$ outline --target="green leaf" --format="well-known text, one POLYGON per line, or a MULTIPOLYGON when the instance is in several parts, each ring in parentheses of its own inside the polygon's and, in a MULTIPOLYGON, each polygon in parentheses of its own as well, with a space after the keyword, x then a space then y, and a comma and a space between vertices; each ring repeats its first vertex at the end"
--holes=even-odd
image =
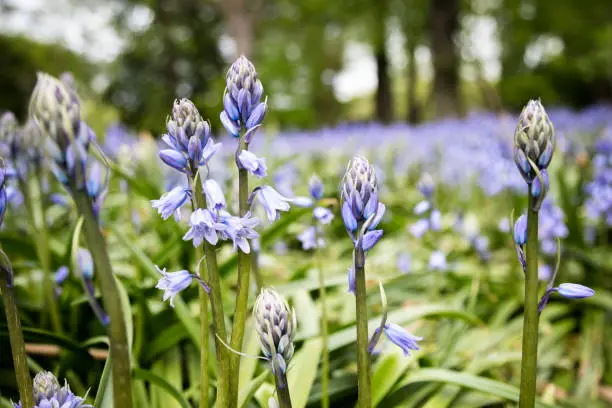
POLYGON ((304 408, 308 401, 308 397, 316 376, 323 346, 322 340, 319 338, 309 340, 303 344, 302 348, 297 352, 291 361, 288 369, 287 376, 291 398, 293 408, 304 408))
MULTIPOLYGON (((254 358, 247 358, 242 360, 239 373, 239 390, 243 389, 244 385, 250 383, 256 369, 259 360, 254 358)), ((260 351, 260 346, 259 337, 255 329, 253 328, 251 319, 248 319, 246 325, 247 338, 245 340, 245 344, 243 348, 244 353, 251 355, 258 355, 260 351)))
MULTIPOLYGON (((124 246, 132 255, 139 266, 144 271, 154 279, 158 280, 160 275, 157 271, 153 262, 148 256, 117 228, 113 226, 112 232, 120 244, 124 246)), ((199 337, 199 324, 191 315, 187 306, 180 296, 181 295, 177 295, 174 300, 175 305, 174 310, 180 322, 183 324, 195 346, 199 347, 200 342, 199 337)))
POLYGON ((400 350, 396 349, 394 351, 386 353, 380 358, 373 369, 372 380, 372 402, 373 406, 377 406, 384 398, 399 380, 411 363, 410 357, 404 356, 400 350))
MULTIPOLYGON (((413 371, 409 374, 406 379, 401 382, 402 388, 412 384, 422 382, 438 382, 458 385, 470 389, 503 398, 510 401, 518 402, 519 398, 519 388, 502 382, 471 374, 444 369, 430 368, 413 371)), ((536 400, 536 408, 551 408, 553 407, 536 400)))
POLYGON ((159 387, 165 391, 170 396, 183 408, 191 408, 188 402, 184 397, 182 392, 178 390, 162 377, 155 374, 147 370, 141 368, 135 367, 133 370, 133 377, 136 379, 147 381, 151 384, 155 385, 159 387))
POLYGON ((247 387, 240 386, 239 388, 240 390, 238 398, 238 408, 244 408, 249 400, 252 398, 255 393, 271 374, 270 370, 266 370, 257 377, 248 383, 247 387))

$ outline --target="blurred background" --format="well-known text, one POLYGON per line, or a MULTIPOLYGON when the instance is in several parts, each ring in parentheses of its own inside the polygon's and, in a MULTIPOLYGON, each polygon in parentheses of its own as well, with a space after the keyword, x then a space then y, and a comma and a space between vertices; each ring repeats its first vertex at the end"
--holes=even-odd
POLYGON ((612 100, 612 9, 609 0, 299 0, 0 0, 0 109, 13 111, 23 119, 37 69, 58 75, 65 71, 72 72, 85 99, 94 101, 96 114, 88 119, 98 132, 117 120, 132 128, 160 133, 174 97, 191 97, 202 112, 217 128, 226 67, 238 54, 245 54, 254 61, 270 100, 267 127, 285 130, 319 128, 344 122, 419 122, 447 116, 460 116, 477 109, 518 111, 528 98, 540 97, 547 107, 560 105, 577 108, 612 100))

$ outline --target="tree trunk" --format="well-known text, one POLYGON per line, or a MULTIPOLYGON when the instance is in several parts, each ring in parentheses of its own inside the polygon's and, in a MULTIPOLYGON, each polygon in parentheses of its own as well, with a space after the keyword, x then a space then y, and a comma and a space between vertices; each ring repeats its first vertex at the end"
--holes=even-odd
POLYGON ((409 123, 418 123, 420 120, 420 107, 419 107, 416 95, 416 91, 418 80, 417 81, 416 51, 416 41, 411 37, 407 39, 407 53, 408 57, 407 74, 407 119, 409 123))
POLYGON ((457 116, 462 113, 459 98, 459 59, 458 52, 453 40, 458 29, 460 5, 458 0, 432 0, 430 12, 430 36, 434 73, 433 98, 436 117, 457 116))
POLYGON ((386 24, 387 12, 386 8, 387 0, 379 0, 377 3, 375 18, 376 18, 375 25, 376 29, 374 46, 377 69, 377 76, 378 82, 376 94, 376 119, 385 123, 391 122, 393 118, 393 108, 390 79, 388 71, 389 67, 389 61, 386 48, 386 24))
POLYGON ((246 9, 246 0, 219 0, 222 12, 228 28, 229 33, 236 43, 236 51, 238 56, 242 54, 252 59, 253 41, 254 36, 253 31, 254 29, 252 13, 246 9))

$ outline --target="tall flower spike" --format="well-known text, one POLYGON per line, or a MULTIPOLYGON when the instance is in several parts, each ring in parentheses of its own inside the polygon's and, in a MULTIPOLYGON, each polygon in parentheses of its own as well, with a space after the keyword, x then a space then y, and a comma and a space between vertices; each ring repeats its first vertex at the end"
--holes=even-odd
POLYGON ((355 232, 365 226, 366 230, 373 230, 381 220, 385 210, 384 204, 378 202, 378 198, 377 181, 374 169, 366 159, 356 155, 349 163, 341 187, 340 197, 342 206, 342 216, 349 235, 357 242, 355 232))
POLYGON ((257 299, 253 311, 253 316, 256 330, 259 336, 260 344, 264 356, 270 360, 273 372, 280 369, 282 373, 286 373, 288 364, 294 353, 294 347, 293 342, 296 332, 297 326, 295 313, 288 305, 285 299, 273 289, 269 288, 263 288, 257 299))
MULTIPOLYGON (((63 387, 60 387, 58 382, 54 375, 50 372, 40 372, 35 377, 33 383, 33 388, 35 408, 92 408, 90 404, 85 404, 85 399, 77 396, 71 391, 66 381, 63 387)), ((20 401, 16 404, 12 404, 16 408, 23 408, 20 401)))
POLYGON ((252 63, 244 56, 240 56, 231 66, 228 71, 226 77, 226 88, 223 100, 224 109, 220 116, 221 121, 226 130, 234 137, 238 137, 241 127, 248 131, 244 136, 248 145, 254 132, 259 127, 267 112, 267 105, 266 101, 260 102, 263 95, 263 87, 255 69, 252 63))
POLYGON ((59 180, 64 183, 74 183, 77 188, 83 188, 85 183, 85 168, 90 141, 93 137, 93 132, 82 120, 79 100, 75 92, 56 78, 44 73, 39 73, 37 82, 31 97, 29 109, 31 116, 40 127, 44 135, 48 137, 46 144, 49 156, 53 159, 56 167, 55 171, 59 180))
POLYGON ((210 136, 210 126, 202 117, 193 103, 188 99, 183 98, 174 102, 172 112, 172 117, 168 119, 166 125, 168 133, 162 136, 162 140, 168 145, 170 149, 162 149, 159 153, 161 160, 169 166, 183 173, 194 176, 200 166, 206 165, 212 156, 218 149, 221 144, 215 144, 210 136))
POLYGON ((524 108, 519 118, 514 137, 514 156, 515 162, 521 174, 527 183, 531 184, 536 176, 536 173, 529 161, 531 160, 536 167, 541 171, 547 168, 551 160, 555 145, 555 137, 553 125, 539 100, 531 100, 524 108))

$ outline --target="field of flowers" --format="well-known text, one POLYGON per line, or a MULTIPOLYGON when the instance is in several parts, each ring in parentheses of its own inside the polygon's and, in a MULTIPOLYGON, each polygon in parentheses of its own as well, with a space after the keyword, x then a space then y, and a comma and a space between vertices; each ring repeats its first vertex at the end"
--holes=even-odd
POLYGON ((21 124, 8 112, 0 120, 3 165, 0 171, 2 227, 0 231, 2 308, 0 323, 0 407, 10 407, 21 398, 23 407, 207 407, 354 407, 510 407, 530 407, 604 407, 612 405, 612 258, 608 249, 612 219, 612 107, 598 106, 580 112, 548 107, 556 138, 554 154, 543 148, 533 157, 514 142, 519 114, 496 115, 484 113, 419 125, 356 124, 305 132, 271 134, 265 130, 265 89, 244 61, 238 60, 229 71, 221 121, 226 129, 215 136, 190 100, 168 101, 167 134, 153 137, 115 125, 102 136, 91 133, 70 84, 42 74, 32 97, 29 120, 21 124), (534 406, 525 401, 529 386, 521 383, 521 356, 529 353, 523 330, 535 328, 537 353, 532 369, 538 379, 528 381, 537 393, 534 406))

